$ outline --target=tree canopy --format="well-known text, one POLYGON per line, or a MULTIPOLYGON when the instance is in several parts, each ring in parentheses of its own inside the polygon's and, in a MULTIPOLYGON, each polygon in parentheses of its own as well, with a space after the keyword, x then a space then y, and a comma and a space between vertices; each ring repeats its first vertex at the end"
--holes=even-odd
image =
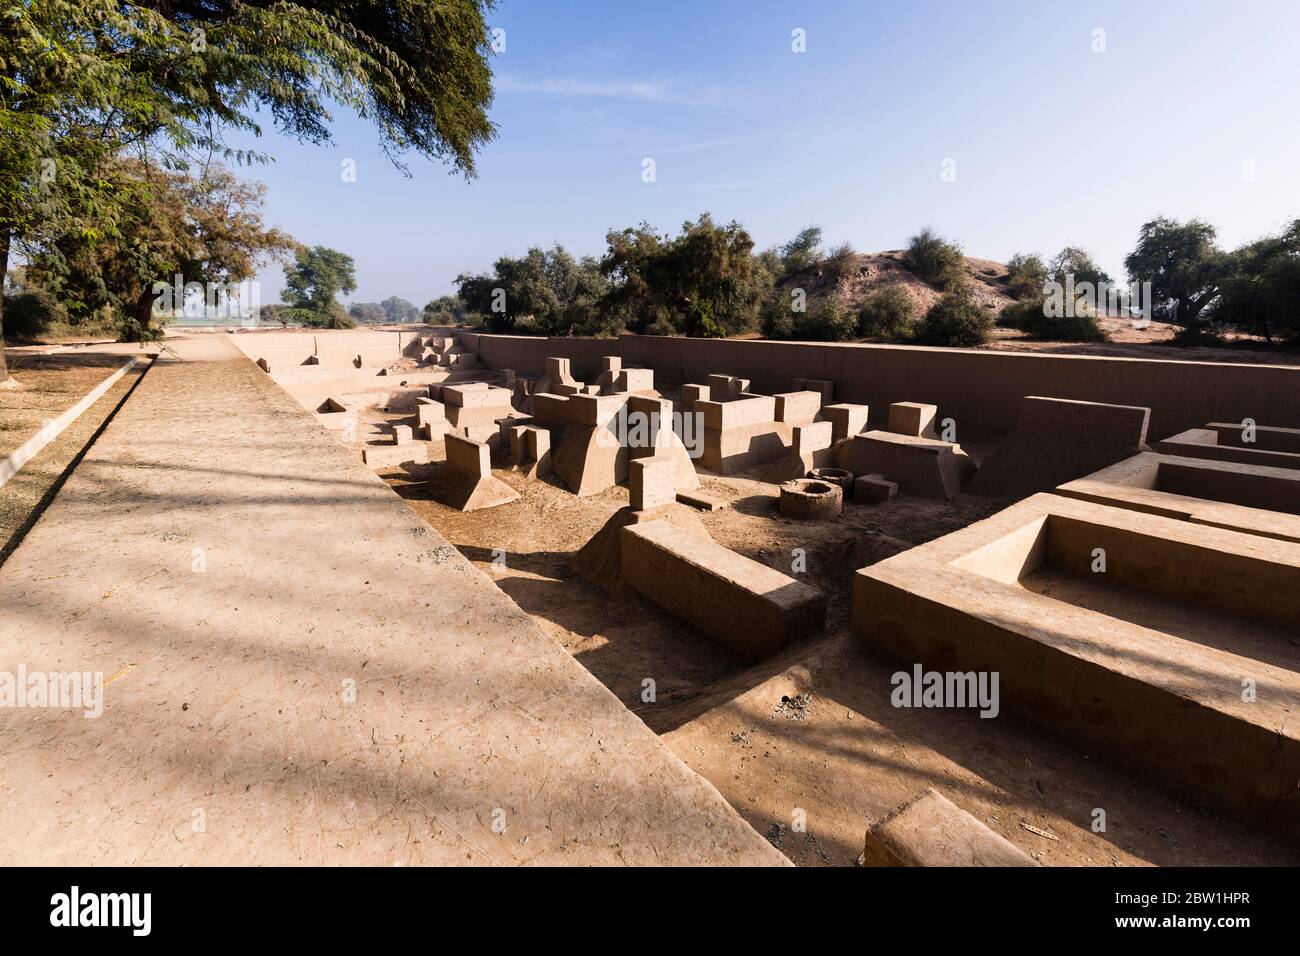
POLYGON ((819 226, 813 225, 804 228, 794 237, 779 247, 777 254, 780 260, 784 277, 788 276, 816 265, 822 257, 822 230, 819 226))
POLYGON ((1204 221, 1193 219, 1183 223, 1164 217, 1159 217, 1142 225, 1136 247, 1125 259, 1125 266, 1133 283, 1150 282, 1156 313, 1190 329, 1208 316, 1207 309, 1219 294, 1221 282, 1227 274, 1232 261, 1216 246, 1216 229, 1204 221))
POLYGON ((286 270, 286 287, 281 294, 288 309, 289 318, 307 325, 332 328, 352 327, 355 323, 337 300, 338 295, 352 293, 356 288, 354 259, 341 252, 320 245, 298 250, 294 264, 286 270))
POLYGON ((577 259, 558 244, 547 251, 533 246, 522 258, 502 257, 496 261, 491 275, 461 275, 458 279, 459 297, 469 311, 484 316, 489 331, 527 331, 545 335, 596 334, 604 331, 600 321, 600 306, 607 284, 591 257, 577 259))
POLYGON ((396 324, 403 323, 412 323, 420 321, 421 312, 414 304, 398 296, 391 296, 378 303, 385 316, 385 321, 396 324))
POLYGON ((423 321, 430 324, 459 324, 464 322, 467 314, 467 310, 459 295, 443 295, 432 300, 423 306, 422 315, 423 321))
POLYGON ((213 0, 120 3, 107 0, 28 0, 8 7, 0 37, 0 272, 14 247, 21 253, 73 234, 89 241, 121 230, 120 217, 130 227, 135 198, 101 175, 103 165, 130 149, 141 159, 173 167, 207 154, 239 162, 265 158, 228 149, 225 136, 231 129, 261 133, 255 115, 263 109, 284 133, 311 143, 327 143, 333 103, 349 108, 375 123, 384 150, 399 164, 408 151, 442 161, 467 177, 474 174, 474 152, 496 132, 486 113, 492 96, 485 0, 406 0, 400 4, 213 0))
POLYGON ((104 169, 118 191, 118 231, 94 240, 71 234, 44 244, 35 251, 28 273, 43 287, 55 291, 79 315, 109 306, 123 310, 128 320, 127 337, 148 337, 156 303, 179 310, 186 284, 204 284, 206 300, 215 287, 223 297, 234 286, 254 277, 259 266, 269 261, 286 261, 297 246, 293 239, 280 230, 263 226, 262 214, 265 186, 240 180, 222 167, 210 166, 202 176, 159 170, 139 160, 119 160, 104 169), (160 295, 157 284, 164 284, 173 295, 160 295))
POLYGON ((1221 282, 1221 298, 1213 314, 1216 321, 1263 337, 1269 341, 1279 339, 1300 344, 1300 220, 1294 220, 1278 234, 1249 243, 1232 254, 1230 274, 1221 282))
POLYGON ((387 320, 387 314, 380 304, 371 302, 360 302, 350 304, 347 313, 357 325, 374 324, 384 324, 387 320))
POLYGON ((1043 286, 1048 277, 1048 269, 1040 255, 1016 253, 1007 262, 1008 273, 1007 278, 1008 291, 1012 298, 1019 299, 1041 298, 1043 294, 1043 286))
POLYGON ((770 290, 772 278, 753 255, 753 240, 742 226, 734 221, 721 226, 706 212, 694 221, 686 221, 677 237, 661 235, 648 225, 607 233, 607 252, 599 266, 612 285, 604 303, 610 317, 621 319, 627 327, 637 331, 680 331, 689 336, 720 337, 753 328, 763 299, 770 290))
POLYGON ((1048 265, 1048 273, 1050 279, 1064 286, 1067 276, 1072 276, 1074 285, 1089 283, 1095 286, 1111 282, 1111 278, 1092 258, 1089 253, 1079 247, 1066 246, 1054 256, 1048 265))
POLYGON ((920 277, 941 289, 950 290, 962 285, 965 278, 965 259, 961 247, 955 243, 945 239, 929 227, 925 227, 916 235, 911 238, 904 256, 905 266, 920 277))

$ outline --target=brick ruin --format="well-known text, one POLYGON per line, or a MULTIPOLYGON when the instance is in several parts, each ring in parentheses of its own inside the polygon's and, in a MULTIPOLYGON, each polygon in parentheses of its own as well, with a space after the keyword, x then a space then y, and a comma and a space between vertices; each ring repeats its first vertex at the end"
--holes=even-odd
MULTIPOLYGON (((701 485, 701 477, 744 475, 777 487, 780 504, 772 520, 837 521, 846 509, 882 508, 907 498, 946 502, 963 493, 1007 500, 994 515, 855 572, 852 585, 852 635, 874 654, 943 671, 999 673, 1004 708, 1087 752, 1103 751, 1145 777, 1245 822, 1291 837, 1300 834, 1300 731, 1287 723, 1300 701, 1300 669, 1293 648, 1300 628, 1300 430, 1291 422, 1210 423, 1151 440, 1152 407, 1024 393, 1015 427, 977 460, 961 445, 942 405, 903 391, 881 406, 837 400, 843 381, 791 377, 787 390, 763 395, 744 377, 718 371, 661 391, 654 372, 606 355, 585 381, 568 357, 547 356, 540 374, 486 367, 480 356, 448 335, 412 338, 402 353, 419 365, 362 389, 352 377, 314 409, 332 430, 366 404, 403 415, 362 450, 372 469, 422 468, 434 499, 462 511, 514 506, 520 494, 498 475, 551 484, 582 498, 626 486, 628 501, 572 559, 576 573, 610 592, 637 595, 748 658, 761 660, 824 630, 827 594, 713 540, 699 516, 729 503, 701 485), (1250 678, 1256 698, 1242 702, 1243 675, 1250 678)), ((944 833, 951 859, 982 865, 1024 865, 1033 861, 941 795, 923 792, 885 818, 865 822, 865 858, 907 866, 937 863, 933 828, 944 833)), ((364 360, 346 374, 375 376, 364 360)), ((267 371, 287 366, 274 358, 258 363, 267 371)))

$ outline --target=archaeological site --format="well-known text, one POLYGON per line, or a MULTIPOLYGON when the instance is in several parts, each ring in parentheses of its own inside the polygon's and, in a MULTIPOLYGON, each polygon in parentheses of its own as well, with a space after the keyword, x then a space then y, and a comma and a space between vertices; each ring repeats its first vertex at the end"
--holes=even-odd
POLYGON ((81 2, 21 0, 0 17, 0 873, 0 914, 14 950, 152 936, 173 944, 373 947, 397 929, 505 925, 511 944, 554 923, 556 889, 595 889, 580 925, 632 945, 675 924, 664 894, 610 892, 610 879, 746 906, 748 934, 779 946, 853 887, 870 924, 900 935, 1045 942, 1168 930, 1211 935, 1289 928, 1300 824, 1300 77, 1296 1, 847 0, 624 4, 571 0, 81 2))
POLYGON ((908 348, 646 338, 534 338, 415 327, 403 330, 174 333, 0 574, 9 651, 32 640, 103 675, 103 721, 31 716, 4 772, 35 810, 2 844, 4 861, 51 860, 92 845, 96 862, 667 864, 845 866, 1073 866, 1294 864, 1300 827, 1300 737, 1291 719, 1300 696, 1300 428, 1298 368, 908 348), (140 846, 137 827, 165 828, 178 800, 221 825, 140 846), (106 799, 49 772, 64 760, 109 786, 106 799))

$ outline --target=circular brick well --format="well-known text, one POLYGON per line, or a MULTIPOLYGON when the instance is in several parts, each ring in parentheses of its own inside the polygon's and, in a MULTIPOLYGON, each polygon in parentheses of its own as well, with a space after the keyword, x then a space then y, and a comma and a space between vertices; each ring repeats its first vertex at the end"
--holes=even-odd
POLYGON ((837 517, 843 512, 843 491, 837 484, 810 478, 803 478, 783 483, 780 487, 779 509, 784 516, 804 520, 825 520, 837 517))
POLYGON ((855 477, 852 472, 844 469, 829 468, 817 468, 809 471, 806 477, 810 479, 836 485, 841 489, 844 498, 852 496, 853 483, 855 477))

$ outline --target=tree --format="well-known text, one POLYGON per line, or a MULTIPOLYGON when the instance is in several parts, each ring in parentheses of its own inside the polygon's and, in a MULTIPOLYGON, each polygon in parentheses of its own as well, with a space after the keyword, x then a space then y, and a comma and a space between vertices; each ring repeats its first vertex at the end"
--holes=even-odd
POLYGON ((1276 338, 1300 343, 1300 219, 1294 221, 1276 236, 1270 236, 1244 246, 1231 254, 1231 271, 1221 282, 1221 298, 1214 311, 1214 321, 1263 337, 1271 342, 1276 338))
POLYGON ((1041 294, 1037 297, 1015 301, 1004 307, 999 314, 999 324, 1026 332, 1031 338, 1049 341, 1098 342, 1108 340, 1108 336, 1100 324, 1093 309, 1081 309, 1071 310, 1072 314, 1056 314, 1045 307, 1045 299, 1041 294))
POLYGON ((291 319, 288 307, 281 303, 261 305, 258 318, 259 324, 268 324, 279 323, 282 328, 287 328, 291 319))
POLYGON ((1017 253, 1008 260, 1007 267, 1008 271, 1007 280, 1008 291, 1013 299, 1043 298, 1043 286, 1048 277, 1048 268, 1039 255, 1017 253))
POLYGON ((464 304, 458 295, 443 295, 432 300, 425 305, 422 311, 423 320, 427 323, 433 325, 463 324, 467 311, 464 304))
POLYGON ((412 323, 420 321, 421 315, 420 310, 411 302, 396 296, 391 296, 379 304, 385 315, 387 322, 395 324, 412 323))
POLYGON ((1215 244, 1216 230, 1206 222, 1193 219, 1183 224, 1163 216, 1145 223, 1141 228, 1136 248, 1125 258, 1125 265, 1132 283, 1150 282, 1156 315, 1170 318, 1189 331, 1200 324, 1209 313, 1208 309, 1219 295, 1221 283, 1229 271, 1230 260, 1215 244))
POLYGON ((817 267, 818 275, 828 280, 837 285, 859 273, 859 256, 847 241, 835 247, 822 257, 817 267))
POLYGON ((612 230, 606 234, 607 250, 598 267, 610 284, 604 298, 604 308, 625 328, 642 332, 655 323, 677 326, 667 314, 668 308, 661 300, 660 289, 665 283, 659 276, 666 253, 667 239, 643 221, 639 226, 618 231, 612 230))
POLYGON ((944 294, 927 312, 916 328, 916 339, 925 344, 958 347, 969 347, 982 344, 987 340, 993 325, 993 318, 975 302, 968 288, 963 284, 944 294))
POLYGON ((899 284, 891 283, 873 291, 863 301, 858 312, 858 332, 862 336, 900 339, 909 337, 913 331, 916 310, 912 300, 899 284))
POLYGON ((501 257, 494 264, 493 274, 489 276, 461 275, 458 279, 459 297, 468 311, 485 317, 487 330, 495 332, 512 331, 547 335, 596 334, 609 330, 602 320, 599 305, 608 283, 592 257, 576 259, 557 243, 550 251, 532 246, 522 258, 501 257))
POLYGON ((927 226, 910 239, 908 248, 904 255, 904 263, 908 269, 926 281, 941 289, 950 290, 961 284, 965 276, 965 260, 961 247, 941 237, 927 226))
POLYGON ((804 228, 793 238, 779 248, 778 254, 782 267, 783 278, 817 265, 822 259, 822 231, 820 227, 813 225, 804 228))
POLYGON ((461 273, 457 278, 458 298, 463 302, 468 313, 483 317, 487 330, 494 332, 508 331, 515 321, 505 311, 508 302, 496 275, 461 273))
POLYGON ((857 325, 857 315, 848 310, 838 297, 825 296, 810 304, 804 312, 791 311, 787 302, 779 294, 768 301, 768 305, 763 311, 763 330, 767 338, 806 341, 849 341, 855 336, 857 325))
MULTIPOLYGON (((1082 283, 1091 283, 1095 288, 1103 283, 1111 283, 1111 277, 1099 267, 1086 251, 1080 248, 1066 246, 1048 264, 1048 278, 1062 286, 1066 285, 1067 276, 1073 276, 1073 284, 1077 286, 1082 283)), ((1039 295, 1043 292, 1040 283, 1039 295)))
POLYGON ((679 235, 671 238, 656 233, 648 224, 607 234, 608 249, 599 269, 611 282, 605 304, 610 313, 638 331, 654 326, 670 326, 690 336, 720 337, 753 328, 762 302, 771 290, 771 276, 753 254, 753 239, 736 221, 720 226, 706 212, 693 222, 685 222, 679 235))
POLYGON ((184 289, 193 282, 205 287, 205 302, 221 304, 219 299, 236 293, 236 286, 255 277, 258 267, 270 261, 285 261, 297 244, 285 232, 264 227, 261 210, 265 195, 265 185, 241 181, 219 166, 208 167, 201 176, 161 171, 139 160, 121 160, 105 168, 117 192, 117 233, 94 240, 69 235, 45 245, 34 255, 31 270, 44 286, 56 292, 77 315, 112 306, 126 315, 123 337, 129 340, 150 339, 156 308, 179 311, 184 305, 184 289))
MULTIPOLYGON (((120 193, 103 187, 98 167, 128 147, 175 162, 206 152, 239 159, 261 158, 228 150, 221 136, 232 127, 258 133, 255 112, 263 108, 284 133, 312 143, 328 142, 330 110, 336 102, 371 119, 379 129, 382 146, 394 161, 408 150, 446 162, 468 177, 474 174, 474 152, 496 132, 485 114, 492 96, 485 0, 412 0, 397 5, 332 2, 255 4, 228 0, 193 2, 104 3, 81 0, 28 0, 8 7, 0 37, 0 274, 11 255, 72 234, 88 240, 115 232, 120 193)), ((0 348, 0 381, 7 377, 0 348)))
POLYGON ((353 303, 348 308, 348 314, 358 325, 373 324, 382 324, 388 321, 388 315, 380 303, 353 303))
POLYGON ((322 246, 298 249, 294 265, 286 271, 286 287, 281 294, 289 308, 290 316, 306 325, 329 328, 351 327, 355 324, 337 300, 337 295, 352 293, 356 288, 354 259, 341 252, 322 246))
POLYGON ((52 327, 67 323, 69 314, 56 297, 44 289, 34 288, 13 295, 8 301, 8 319, 10 332, 15 338, 35 340, 52 327))

